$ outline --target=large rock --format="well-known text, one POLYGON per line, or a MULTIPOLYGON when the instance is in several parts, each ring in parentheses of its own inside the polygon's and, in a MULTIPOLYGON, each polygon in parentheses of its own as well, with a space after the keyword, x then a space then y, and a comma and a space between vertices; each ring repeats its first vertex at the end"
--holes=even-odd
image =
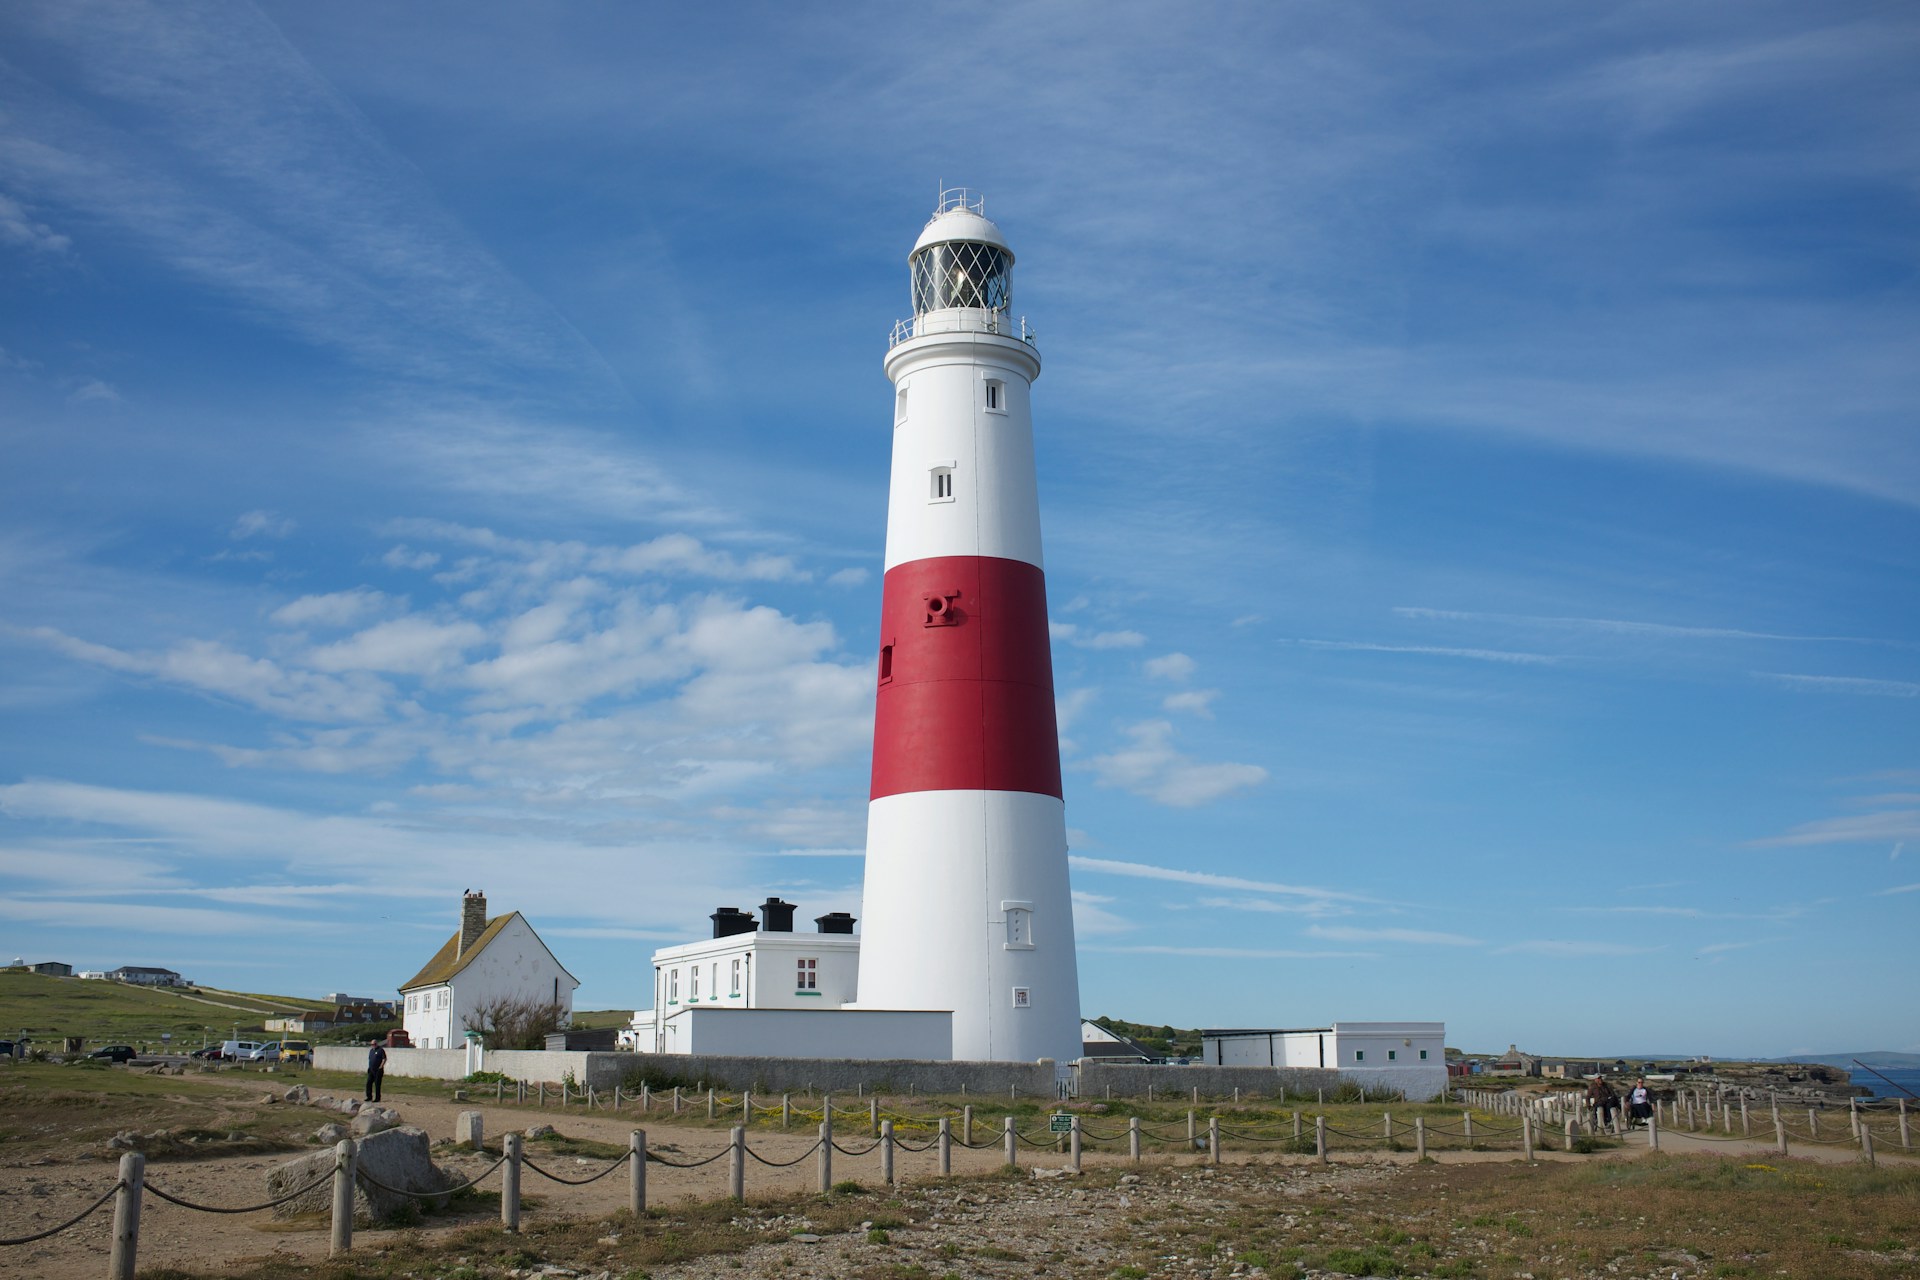
POLYGON ((313 1136, 317 1142, 330 1147, 349 1135, 347 1128, 337 1123, 328 1123, 318 1127, 313 1136))
POLYGON ((368 1136, 399 1126, 399 1117, 397 1112, 375 1105, 362 1106, 351 1122, 352 1132, 357 1136, 368 1136))
MULTIPOLYGON (((355 1193, 355 1222, 368 1226, 408 1214, 402 1206, 426 1204, 414 1197, 444 1191, 455 1180, 431 1162, 429 1134, 419 1128, 404 1126, 373 1134, 357 1142, 357 1171, 355 1193)), ((318 1184, 298 1197, 274 1209, 275 1216, 284 1218, 311 1213, 329 1213, 332 1205, 332 1180, 321 1176, 334 1168, 336 1154, 331 1148, 285 1163, 269 1173, 267 1183, 268 1198, 276 1198, 317 1179, 318 1184)))
POLYGON ((310 1099, 310 1093, 307 1085, 297 1085, 288 1089, 284 1095, 284 1100, 289 1103, 296 1104, 307 1104, 310 1099))

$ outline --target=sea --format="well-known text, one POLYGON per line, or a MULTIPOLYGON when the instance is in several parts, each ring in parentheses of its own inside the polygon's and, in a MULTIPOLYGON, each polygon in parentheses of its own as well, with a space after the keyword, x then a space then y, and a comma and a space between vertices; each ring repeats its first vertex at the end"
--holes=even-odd
POLYGON ((1920 1069, 1908 1068, 1897 1069, 1881 1068, 1879 1076, 1855 1066, 1849 1067, 1854 1087, 1861 1096, 1890 1097, 1911 1097, 1920 1096, 1920 1069), (1895 1084, 1910 1092, 1903 1093, 1895 1084))

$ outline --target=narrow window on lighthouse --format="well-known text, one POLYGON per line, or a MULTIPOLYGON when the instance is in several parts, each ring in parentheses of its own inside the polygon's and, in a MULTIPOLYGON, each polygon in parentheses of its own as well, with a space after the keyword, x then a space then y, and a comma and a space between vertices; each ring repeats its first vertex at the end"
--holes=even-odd
POLYGON ((994 380, 985 381, 985 408, 988 412, 1001 413, 1006 413, 1005 402, 1004 383, 994 380))
POLYGON ((879 680, 883 683, 890 681, 893 677, 893 645, 890 643, 883 646, 880 653, 879 680))
POLYGON ((904 386, 897 389, 895 419, 896 424, 904 422, 908 415, 908 388, 904 386))
POLYGON ((950 502, 954 500, 953 476, 954 463, 944 463, 932 468, 930 472, 930 502, 950 502))

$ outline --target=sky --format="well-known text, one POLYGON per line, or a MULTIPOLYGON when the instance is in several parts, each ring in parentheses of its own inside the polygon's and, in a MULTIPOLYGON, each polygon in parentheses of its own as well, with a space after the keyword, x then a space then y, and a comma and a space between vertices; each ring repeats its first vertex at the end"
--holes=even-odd
POLYGON ((1045 361, 1033 395, 1084 1013, 1183 1026, 1306 1027, 1337 1020, 1438 1019, 1465 1050, 1750 1055, 1919 1048, 1920 704, 1920 76, 1920 12, 1900 3, 783 5, 163 4, 18 0, 0 22, 0 954, 86 966, 165 965, 207 984, 296 995, 392 993, 453 930, 463 889, 525 915, 579 980, 579 1008, 644 1005, 653 948, 706 935, 711 910, 780 894, 811 916, 859 906, 892 400, 880 361, 908 299, 905 257, 943 186, 977 189, 1017 254, 1013 293, 1045 361))

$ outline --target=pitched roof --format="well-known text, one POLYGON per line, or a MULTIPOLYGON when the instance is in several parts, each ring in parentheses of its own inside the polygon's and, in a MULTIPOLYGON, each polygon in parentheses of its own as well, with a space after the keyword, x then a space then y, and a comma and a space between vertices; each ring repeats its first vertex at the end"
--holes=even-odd
MULTIPOLYGON (((447 983, 477 957, 505 928, 509 922, 522 916, 516 911, 490 919, 473 944, 462 953, 459 948, 460 932, 453 933, 421 971, 398 989, 403 992, 426 986, 447 983)), ((550 948, 546 948, 548 954, 569 978, 573 977, 552 955, 550 948)), ((545 949, 545 944, 528 924, 528 930, 545 949)))

